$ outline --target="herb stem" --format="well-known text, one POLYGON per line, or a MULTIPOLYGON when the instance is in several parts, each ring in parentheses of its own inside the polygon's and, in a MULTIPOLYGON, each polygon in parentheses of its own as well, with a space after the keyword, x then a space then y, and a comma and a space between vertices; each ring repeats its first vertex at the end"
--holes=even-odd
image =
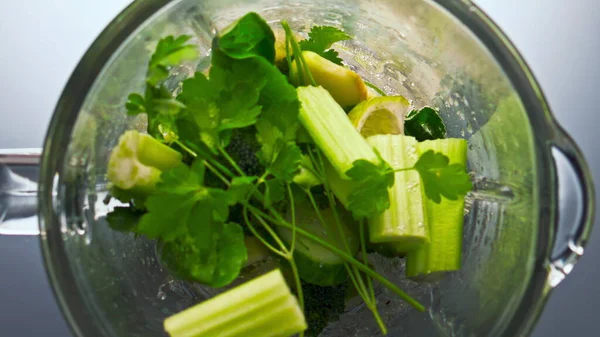
MULTIPOLYGON (((425 311, 425 307, 413 298, 388 280, 383 276, 345 252, 322 239, 306 231, 301 228, 297 228, 298 234, 320 245, 338 255, 345 260, 367 274, 372 277, 412 306, 419 311, 423 312, 425 311)), ((269 220, 276 225, 290 229, 293 227, 282 218, 278 213, 274 214, 275 219, 254 206, 248 205, 249 210, 269 220)), ((270 207, 270 212, 275 211, 270 207)))
POLYGON ((176 144, 195 158, 197 158, 197 153, 192 150, 187 146, 177 139, 176 139, 172 142, 176 144))
POLYGON ((205 160, 204 159, 204 163, 209 170, 214 174, 228 187, 232 186, 231 185, 230 181, 221 174, 209 161, 205 160))
MULTIPOLYGON (((360 242, 363 262, 366 263, 364 264, 368 263, 368 259, 366 249, 366 243, 365 234, 364 221, 362 218, 359 222, 360 242)), ((373 303, 376 303, 376 300, 373 286, 371 278, 367 278, 367 285, 369 289, 370 296, 373 303)))
POLYGON ((243 172, 239 166, 231 157, 222 147, 218 147, 218 150, 229 163, 234 169, 234 170, 238 172, 239 175, 243 177, 246 176, 245 172, 243 172))
POLYGON ((293 194, 289 183, 287 184, 286 185, 287 189, 290 200, 290 205, 292 220, 292 227, 293 225, 292 233, 291 246, 289 250, 289 251, 292 256, 295 249, 296 239, 296 223, 295 204, 293 194))
POLYGON ((243 215, 247 226, 253 234, 263 245, 276 254, 286 259, 287 259, 287 254, 284 252, 282 252, 273 246, 258 232, 249 219, 248 214, 248 209, 247 205, 244 205, 243 215))
POLYGON ((403 172, 408 171, 415 170, 415 167, 410 167, 406 168, 401 168, 392 170, 392 172, 403 172))
POLYGON ((301 282, 298 271, 296 263, 292 255, 291 257, 290 255, 288 260, 293 273, 296 285, 299 302, 301 308, 304 312, 304 305, 303 292, 301 282))

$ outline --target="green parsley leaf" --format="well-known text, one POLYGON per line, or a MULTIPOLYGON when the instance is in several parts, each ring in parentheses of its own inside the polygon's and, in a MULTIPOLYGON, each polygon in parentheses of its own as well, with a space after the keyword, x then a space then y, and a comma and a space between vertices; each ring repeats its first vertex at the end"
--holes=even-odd
POLYGON ((147 79, 148 85, 153 87, 157 85, 168 77, 170 67, 180 65, 183 61, 194 60, 199 56, 195 45, 186 44, 191 37, 192 36, 183 35, 176 38, 172 36, 168 36, 160 40, 157 45, 155 51, 151 57, 148 68, 147 79))
POLYGON ((268 122, 264 120, 260 120, 256 125, 257 133, 257 139, 261 145, 261 149, 257 155, 261 162, 269 173, 273 174, 276 178, 280 178, 287 182, 291 182, 300 169, 300 162, 302 158, 301 152, 294 140, 296 129, 289 129, 287 134, 285 135, 278 129, 274 127, 268 122))
POLYGON ((353 167, 345 173, 353 181, 357 183, 356 186, 348 196, 349 210, 351 210, 355 218, 366 218, 381 213, 390 207, 388 188, 392 187, 394 183, 394 172, 384 160, 381 160, 381 164, 377 165, 365 160, 358 160, 353 163, 353 167))
POLYGON ((459 164, 449 164, 449 160, 447 156, 430 150, 422 154, 414 167, 419 173, 423 182, 425 192, 428 198, 436 203, 440 203, 442 196, 451 200, 456 200, 460 196, 466 195, 472 188, 472 183, 463 165, 459 164))
POLYGON ((285 196, 285 188, 283 179, 273 178, 275 179, 269 179, 264 182, 264 206, 269 207, 278 202, 284 200, 285 196))
POLYGON ((201 161, 196 161, 191 169, 182 164, 172 169, 165 171, 161 176, 161 181, 156 186, 157 193, 148 197, 145 204, 148 211, 141 219, 136 232, 151 238, 161 238, 166 241, 187 233, 192 233, 205 227, 209 227, 225 221, 228 216, 228 196, 226 191, 215 188, 208 188, 203 185, 204 166, 201 161), (190 217, 193 212, 194 216, 190 217))
POLYGON ((446 137, 446 129, 443 121, 437 111, 429 107, 425 107, 420 110, 413 110, 408 114, 406 115, 404 123, 404 130, 406 135, 415 137, 419 141, 442 139, 446 137))
POLYGON ((234 177, 228 190, 229 200, 229 205, 232 206, 238 203, 246 201, 250 192, 252 191, 254 184, 258 177, 254 176, 245 176, 243 177, 234 177))
POLYGON ((301 50, 314 52, 327 59, 339 65, 342 65, 342 61, 337 51, 330 49, 333 44, 337 42, 351 39, 351 36, 337 28, 329 26, 314 26, 309 34, 309 40, 300 41, 301 50))
POLYGON ((261 65, 264 61, 260 59, 232 60, 232 70, 227 70, 215 65, 211 68, 210 79, 201 73, 196 73, 194 77, 184 81, 182 93, 177 98, 186 105, 186 113, 180 118, 188 118, 193 120, 200 131, 200 139, 213 150, 220 146, 224 147, 228 144, 231 134, 229 130, 251 126, 255 123, 262 110, 259 100, 262 88, 266 83, 269 70, 261 65), (248 69, 254 69, 254 73, 249 73, 248 69))
POLYGON ((222 51, 227 56, 234 59, 244 59, 258 56, 263 58, 271 64, 274 64, 275 58, 275 37, 273 32, 265 20, 256 13, 250 12, 224 30, 220 37, 215 38, 213 42, 213 49, 222 51))
POLYGON ((242 227, 235 223, 225 223, 215 229, 208 238, 203 238, 184 235, 163 244, 161 258, 169 270, 181 278, 202 283, 214 287, 222 287, 233 281, 238 275, 244 263, 247 259, 247 253, 244 243, 244 235, 242 227), (209 254, 206 253, 208 247, 209 254))
POLYGON ((267 170, 277 178, 279 178, 286 182, 291 182, 300 169, 300 164, 302 157, 301 149, 293 142, 285 142, 280 139, 275 143, 276 155, 268 167, 267 165, 267 170))
POLYGON ((185 44, 191 37, 183 35, 176 38, 169 36, 160 40, 149 62, 146 80, 146 88, 143 96, 136 93, 129 95, 126 105, 128 115, 136 115, 142 113, 146 113, 148 118, 148 125, 147 130, 149 134, 156 138, 161 139, 163 134, 176 133, 175 123, 177 114, 186 107, 175 99, 169 89, 160 83, 167 79, 171 67, 178 65, 184 61, 197 59, 198 54, 195 45, 185 44))

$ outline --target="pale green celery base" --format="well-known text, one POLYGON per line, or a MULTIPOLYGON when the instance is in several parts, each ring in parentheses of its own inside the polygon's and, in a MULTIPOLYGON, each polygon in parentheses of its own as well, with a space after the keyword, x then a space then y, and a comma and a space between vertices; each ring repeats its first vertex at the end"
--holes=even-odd
POLYGON ((241 337, 261 335, 272 336, 292 335, 306 329, 306 322, 296 299, 291 293, 280 271, 274 270, 204 302, 166 319, 164 323, 165 330, 173 337, 241 337))

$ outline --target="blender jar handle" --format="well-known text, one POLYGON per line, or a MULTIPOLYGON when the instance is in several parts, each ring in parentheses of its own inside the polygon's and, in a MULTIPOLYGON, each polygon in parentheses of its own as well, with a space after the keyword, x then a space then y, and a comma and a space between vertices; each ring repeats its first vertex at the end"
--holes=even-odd
POLYGON ((577 145, 560 126, 556 126, 557 135, 551 144, 552 154, 557 165, 558 174, 562 176, 559 180, 559 192, 558 205, 560 210, 569 210, 563 213, 559 212, 559 216, 553 254, 550 261, 550 270, 549 285, 555 287, 571 272, 576 262, 580 259, 584 252, 584 248, 590 236, 595 214, 595 193, 593 179, 585 159, 577 145), (557 161, 563 161, 572 171, 573 185, 565 184, 561 170, 557 161), (577 199, 561 196, 560 190, 573 186, 577 188, 577 199), (565 215, 573 209, 577 210, 574 222, 565 215), (562 240, 562 246, 558 243, 562 240))
POLYGON ((13 149, 9 150, 0 150, 0 235, 37 235, 40 233, 37 219, 38 186, 36 182, 16 173, 19 169, 28 168, 38 169, 41 155, 41 149, 13 149))

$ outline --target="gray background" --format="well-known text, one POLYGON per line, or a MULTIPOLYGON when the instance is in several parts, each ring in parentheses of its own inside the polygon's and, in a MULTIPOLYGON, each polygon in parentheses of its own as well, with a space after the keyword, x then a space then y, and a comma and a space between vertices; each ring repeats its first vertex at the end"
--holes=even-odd
MULTIPOLYGON (((86 49, 101 30, 129 1, 123 0, 84 1, 78 0, 35 0, 19 1, 1 0, 0 5, 0 148, 40 147, 51 112, 69 75, 86 49)), ((504 30, 522 53, 540 82, 559 121, 572 135, 586 154, 597 181, 600 181, 600 159, 594 151, 600 140, 597 123, 600 70, 598 59, 600 48, 600 0, 571 0, 568 5, 562 0, 479 0, 477 1, 504 30)), ((41 336, 68 337, 70 333, 56 305, 45 275, 36 238, 0 237, 0 336, 21 337, 41 336)), ((597 260, 600 256, 600 230, 596 230, 583 259, 553 294, 533 336, 566 336, 574 333, 582 337, 598 336, 596 308, 600 302, 600 292, 596 291, 600 276, 597 260)))

